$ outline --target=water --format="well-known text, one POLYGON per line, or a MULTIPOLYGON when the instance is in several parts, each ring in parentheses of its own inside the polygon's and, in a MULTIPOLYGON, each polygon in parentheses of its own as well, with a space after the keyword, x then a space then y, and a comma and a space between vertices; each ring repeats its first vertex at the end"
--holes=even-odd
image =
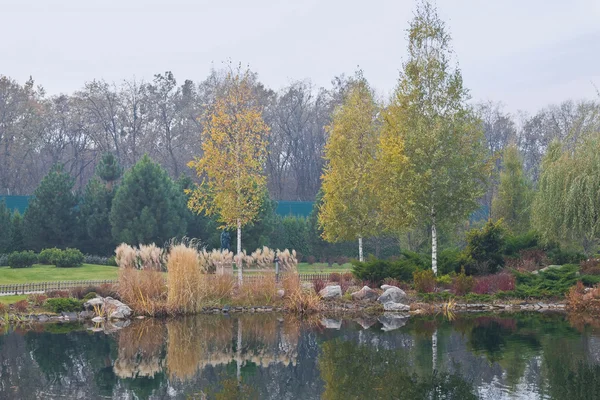
POLYGON ((141 320, 116 333, 93 333, 81 325, 49 325, 24 329, 8 329, 0 338, 0 399, 164 399, 471 399, 600 399, 600 333, 584 321, 569 319, 563 315, 526 314, 462 315, 451 321, 438 317, 412 317, 406 320, 383 319, 337 320, 314 319, 300 322, 292 318, 273 315, 201 316, 171 321, 141 320))

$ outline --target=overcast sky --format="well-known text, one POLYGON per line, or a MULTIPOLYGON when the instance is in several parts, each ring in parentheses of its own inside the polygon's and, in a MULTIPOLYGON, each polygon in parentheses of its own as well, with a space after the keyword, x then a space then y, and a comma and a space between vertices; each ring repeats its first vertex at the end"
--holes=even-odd
MULTIPOLYGON (((141 0, 0 0, 0 74, 9 76, 23 83, 30 75, 51 94, 76 91, 86 81, 99 78, 118 82, 126 78, 151 80, 154 74, 172 70, 180 83, 185 79, 204 80, 213 64, 217 67, 226 59, 249 64, 267 86, 277 90, 295 79, 309 78, 318 86, 328 86, 333 76, 343 73, 352 74, 359 64, 373 86, 384 96, 389 95, 394 87, 407 49, 406 30, 415 5, 414 0, 331 1, 327 0, 231 0, 227 1, 141 0)), ((597 98, 593 83, 600 88, 600 0, 438 0, 437 5, 441 16, 448 24, 465 83, 475 100, 503 101, 509 111, 523 110, 534 112, 540 107, 568 99, 597 98)))

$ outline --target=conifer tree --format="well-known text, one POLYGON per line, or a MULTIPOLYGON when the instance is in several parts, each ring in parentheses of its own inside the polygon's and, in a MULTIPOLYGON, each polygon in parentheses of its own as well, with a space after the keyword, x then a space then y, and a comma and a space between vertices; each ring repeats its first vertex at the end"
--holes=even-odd
POLYGON ((12 214, 6 205, 6 203, 2 200, 0 203, 0 254, 7 253, 11 252, 12 224, 12 214))
POLYGON ((144 155, 130 170, 126 172, 116 192, 109 217, 112 235, 115 242, 123 242, 134 245, 155 243, 162 246, 169 239, 185 234, 186 230, 185 200, 184 195, 162 167, 152 161, 148 155, 144 155))
POLYGON ((42 249, 55 247, 64 248, 75 244, 77 224, 77 198, 73 192, 74 179, 64 171, 62 166, 56 164, 43 179, 35 191, 23 217, 23 230, 26 248, 38 251, 42 249))
POLYGON ((12 217, 12 225, 11 238, 10 251, 22 251, 26 249, 24 236, 23 229, 23 218, 21 214, 17 210, 12 217))

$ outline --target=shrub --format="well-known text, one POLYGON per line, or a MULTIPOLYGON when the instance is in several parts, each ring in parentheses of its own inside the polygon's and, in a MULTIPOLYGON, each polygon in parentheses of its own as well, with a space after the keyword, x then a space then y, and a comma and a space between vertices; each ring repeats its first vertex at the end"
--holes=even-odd
POLYGON ((102 284, 98 287, 94 288, 94 290, 99 296, 104 297, 111 297, 120 300, 121 298, 115 286, 111 284, 105 283, 106 284, 102 284))
POLYGON ((442 274, 459 273, 461 269, 461 250, 454 248, 448 248, 440 252, 438 256, 438 273, 442 274))
POLYGON ((8 265, 12 268, 25 268, 30 267, 37 262, 37 255, 32 251, 23 251, 21 252, 14 252, 9 255, 7 261, 8 265))
POLYGON ((83 307, 81 301, 76 299, 70 298, 49 298, 46 302, 46 307, 50 310, 55 313, 70 312, 74 312, 81 311, 83 307))
POLYGON ((432 293, 435 289, 436 278, 432 270, 418 270, 413 273, 413 277, 415 289, 420 293, 432 293))
POLYGON ((38 257, 38 262, 39 264, 50 265, 55 265, 57 256, 63 251, 57 248, 48 248, 41 251, 38 257))
POLYGON ((8 255, 6 254, 0 254, 0 266, 4 266, 8 265, 8 255))
POLYGON ((566 250, 560 249, 558 246, 549 250, 547 253, 550 262, 554 265, 577 264, 586 258, 584 254, 576 251, 566 250))
POLYGON ((531 231, 520 235, 506 235, 505 241, 504 254, 508 256, 515 256, 523 250, 537 248, 539 245, 539 239, 537 234, 535 231, 531 231))
POLYGON ((330 273, 329 276, 328 280, 331 282, 333 282, 337 283, 341 282, 341 274, 339 273, 330 273))
POLYGON ((517 258, 506 258, 505 261, 507 266, 513 269, 517 269, 521 271, 527 271, 531 272, 539 269, 548 264, 548 259, 545 252, 542 249, 531 249, 521 250, 517 258))
POLYGON ((503 252, 505 244, 505 230, 502 225, 501 219, 495 223, 490 220, 480 229, 473 229, 467 233, 467 247, 465 248, 464 255, 468 261, 465 266, 467 274, 472 275, 490 273, 494 273, 504 266, 503 252))
POLYGON ((399 289, 402 284, 402 282, 394 278, 388 278, 390 277, 386 278, 385 278, 382 283, 386 285, 398 287, 399 287, 399 289))
POLYGON ((68 291, 60 290, 52 290, 54 291, 50 291, 46 292, 47 297, 50 298, 67 298, 69 297, 69 293, 68 291))
POLYGON ((429 269, 431 266, 429 258, 413 252, 404 251, 400 259, 393 261, 387 261, 374 258, 369 258, 366 262, 352 261, 353 268, 352 272, 357 279, 362 280, 367 280, 377 284, 379 287, 385 278, 393 278, 402 281, 408 282, 412 280, 414 272, 419 269, 429 269))
POLYGON ((310 265, 314 264, 316 261, 316 257, 314 256, 308 256, 307 259, 307 263, 310 265))
POLYGON ((319 294, 320 291, 325 288, 326 284, 326 283, 324 280, 320 279, 313 279, 312 283, 313 287, 314 290, 316 294, 319 294))
POLYGON ((27 300, 21 300, 14 303, 13 306, 16 311, 22 313, 27 311, 29 307, 29 304, 27 300))
POLYGON ((591 259, 584 260, 580 262, 580 266, 581 268, 580 272, 583 274, 590 275, 600 275, 600 259, 596 258, 589 258, 591 259))
POLYGON ((87 293, 83 298, 84 301, 86 302, 92 299, 97 297, 98 296, 97 293, 92 291, 92 292, 87 293))
POLYGON ((565 265, 559 268, 554 268, 543 271, 536 274, 515 272, 516 284, 515 293, 517 297, 526 298, 562 297, 578 280, 577 274, 579 265, 565 265))
POLYGON ((453 292, 459 296, 463 296, 469 293, 473 290, 474 280, 472 276, 467 276, 465 272, 464 267, 456 277, 453 283, 453 292))
POLYGON ((44 294, 36 293, 38 294, 32 294, 28 296, 27 300, 37 306, 42 306, 45 302, 47 300, 48 296, 44 294))
POLYGON ((0 303, 0 315, 2 315, 2 316, 8 312, 8 305, 4 304, 5 303, 0 303))
POLYGON ((101 265, 113 266, 117 266, 115 258, 115 256, 108 257, 92 255, 86 254, 84 257, 84 263, 86 264, 101 265))
POLYGON ((57 268, 73 268, 80 267, 83 263, 84 259, 84 255, 78 249, 68 248, 56 255, 54 259, 54 263, 57 268))
POLYGON ((450 288, 453 282, 452 278, 450 275, 446 274, 447 275, 441 275, 436 278, 436 286, 439 287, 446 288, 444 289, 450 288))

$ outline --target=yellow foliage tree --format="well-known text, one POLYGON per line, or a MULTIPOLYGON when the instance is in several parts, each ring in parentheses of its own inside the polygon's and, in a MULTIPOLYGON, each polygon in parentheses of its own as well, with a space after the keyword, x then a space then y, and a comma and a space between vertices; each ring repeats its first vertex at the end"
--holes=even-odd
POLYGON ((378 150, 380 122, 379 117, 379 108, 374 98, 373 92, 360 71, 351 84, 343 103, 334 113, 331 125, 327 127, 330 135, 325 150, 326 168, 322 177, 322 185, 323 201, 319 210, 318 219, 323 231, 323 238, 330 242, 358 240, 359 248, 359 259, 363 261, 362 239, 374 235, 377 231, 379 223, 377 191, 373 184, 378 150))
MULTIPOLYGON (((264 166, 269 129, 263 120, 261 110, 252 90, 251 74, 248 70, 242 73, 238 70, 227 73, 222 92, 217 97, 209 112, 203 133, 202 157, 197 157, 187 165, 194 169, 202 181, 195 189, 188 191, 189 197, 188 207, 194 212, 203 212, 207 215, 217 215, 224 228, 237 228, 237 252, 239 257, 242 253, 241 238, 241 228, 254 220, 259 212, 266 188, 266 178, 264 174, 264 166)), ((242 266, 238 264, 238 279, 242 281, 242 266)))

